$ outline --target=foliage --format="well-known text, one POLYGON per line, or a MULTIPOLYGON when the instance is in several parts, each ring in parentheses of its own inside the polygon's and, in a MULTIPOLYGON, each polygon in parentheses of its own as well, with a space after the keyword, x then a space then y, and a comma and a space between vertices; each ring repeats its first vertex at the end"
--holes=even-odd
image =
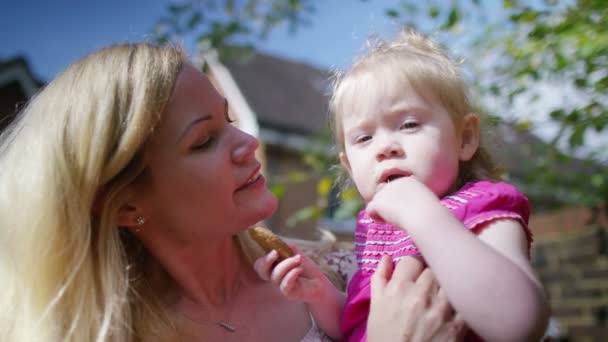
POLYGON ((218 52, 220 58, 237 57, 251 53, 255 49, 252 42, 254 38, 265 38, 271 30, 282 25, 288 25, 293 33, 300 27, 309 25, 309 16, 315 12, 314 0, 217 0, 186 0, 178 2, 171 2, 167 7, 167 13, 157 21, 154 31, 155 36, 159 42, 174 41, 193 45, 197 53, 204 53, 212 49, 218 52))
POLYGON ((302 154, 302 161, 310 171, 306 172, 294 171, 272 179, 271 190, 279 197, 284 193, 285 188, 295 183, 307 181, 314 178, 318 179, 316 191, 317 195, 317 201, 295 212, 287 221, 287 225, 292 227, 300 222, 312 219, 320 219, 324 217, 329 217, 340 220, 350 218, 362 208, 362 202, 357 191, 348 179, 343 169, 339 165, 336 151, 328 150, 327 146, 333 146, 333 136, 328 128, 312 136, 310 145, 302 154))
MULTIPOLYGON (((569 204, 597 207, 608 202, 608 180, 606 142, 608 119, 608 9, 604 0, 486 0, 454 1, 430 0, 422 3, 412 0, 403 0, 385 11, 388 19, 429 32, 436 31, 449 48, 456 43, 466 46, 467 57, 474 61, 475 56, 491 56, 491 64, 480 70, 485 77, 471 77, 471 81, 482 98, 490 99, 506 108, 534 108, 534 112, 527 113, 514 125, 521 130, 534 130, 540 126, 551 125, 556 127, 548 142, 529 146, 532 158, 526 161, 529 172, 518 181, 534 202, 545 206, 569 204), (595 135, 595 142, 604 137, 603 144, 590 145, 590 138, 595 135), (554 92, 560 93, 563 100, 557 104, 554 92), (537 92, 544 87, 552 92, 537 92)), ((160 19, 157 31, 161 40, 189 37, 193 38, 199 49, 215 48, 224 56, 243 52, 252 48, 249 37, 263 37, 271 30, 286 23, 293 32, 299 27, 308 25, 317 5, 322 6, 322 2, 312 0, 234 1, 190 1, 169 5, 167 17, 160 19)), ((326 165, 332 165, 326 157, 311 152, 303 157, 323 176, 319 188, 320 202, 306 209, 309 216, 321 215, 321 210, 332 206, 325 200, 332 191, 328 181, 335 176, 326 165)), ((344 203, 353 209, 361 204, 347 196, 344 203)), ((497 118, 502 116, 495 108, 489 108, 497 118)))

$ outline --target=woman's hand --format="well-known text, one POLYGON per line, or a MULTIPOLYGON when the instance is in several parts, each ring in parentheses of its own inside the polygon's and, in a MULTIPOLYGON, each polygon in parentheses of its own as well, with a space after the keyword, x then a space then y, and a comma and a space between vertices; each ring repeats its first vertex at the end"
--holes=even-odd
POLYGON ((371 342, 400 341, 461 341, 466 331, 464 322, 452 309, 445 294, 439 287, 431 271, 420 261, 415 258, 409 257, 402 259, 393 270, 392 260, 385 254, 371 280, 371 303, 367 331, 367 340, 371 342))

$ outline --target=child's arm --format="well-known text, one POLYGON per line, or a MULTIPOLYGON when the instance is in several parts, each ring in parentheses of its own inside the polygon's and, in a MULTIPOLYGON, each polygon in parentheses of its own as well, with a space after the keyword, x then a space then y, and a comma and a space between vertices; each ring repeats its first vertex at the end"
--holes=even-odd
POLYGON ((254 265, 255 270, 262 279, 271 281, 289 299, 306 303, 315 321, 326 334, 335 340, 341 340, 340 325, 340 319, 345 301, 345 294, 337 289, 329 280, 321 270, 318 265, 304 255, 295 250, 297 254, 274 265, 278 258, 277 252, 273 250, 265 256, 258 259, 254 265))
POLYGON ((511 220, 499 220, 487 226, 478 237, 472 233, 446 208, 442 205, 437 197, 421 183, 409 176, 393 181, 382 188, 368 205, 370 215, 407 230, 436 276, 441 287, 446 291, 448 298, 456 311, 460 313, 469 326, 485 340, 496 341, 538 341, 542 336, 548 320, 548 306, 540 283, 537 279, 527 258, 528 245, 523 228, 518 222, 511 220))

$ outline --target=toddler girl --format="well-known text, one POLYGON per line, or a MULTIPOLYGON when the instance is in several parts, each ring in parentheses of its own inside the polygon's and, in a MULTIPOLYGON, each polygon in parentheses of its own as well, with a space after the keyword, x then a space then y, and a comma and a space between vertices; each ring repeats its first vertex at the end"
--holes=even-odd
MULTIPOLYGON (((377 42, 343 74, 337 77, 331 102, 341 160, 367 206, 359 213, 355 233, 355 249, 359 268, 349 283, 340 325, 341 337, 349 341, 365 341, 370 299, 370 279, 383 255, 388 255, 395 263, 407 256, 421 256, 434 273, 441 287, 438 296, 446 296, 454 309, 464 320, 472 331, 466 338, 494 341, 517 341, 540 340, 547 322, 548 308, 541 285, 534 273, 529 260, 531 236, 527 226, 529 207, 527 198, 512 185, 498 180, 496 168, 487 152, 481 145, 479 117, 474 113, 457 66, 438 45, 429 38, 411 30, 406 30, 393 42, 377 42)), ((310 263, 286 261, 297 275, 311 268, 310 263)), ((305 282, 296 281, 290 290, 301 289, 305 282)))

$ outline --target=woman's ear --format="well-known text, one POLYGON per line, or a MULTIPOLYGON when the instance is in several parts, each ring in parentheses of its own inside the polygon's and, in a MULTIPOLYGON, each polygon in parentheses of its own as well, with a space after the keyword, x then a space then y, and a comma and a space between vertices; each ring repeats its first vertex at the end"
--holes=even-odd
POLYGON ((126 227, 131 228, 143 225, 143 220, 144 216, 140 212, 137 207, 131 204, 126 203, 121 206, 118 210, 115 219, 115 224, 120 227, 126 227))
POLYGON ((137 199, 135 192, 136 191, 129 186, 123 190, 116 196, 115 200, 121 204, 118 209, 114 218, 115 224, 120 227, 126 227, 131 228, 143 225, 145 216, 141 204, 137 199))
POLYGON ((347 157, 345 153, 344 152, 340 152, 339 154, 339 158, 342 166, 346 169, 350 177, 352 178, 351 168, 347 157))
POLYGON ((460 140, 459 157, 460 161, 467 161, 471 159, 479 147, 480 141, 480 132, 479 117, 474 113, 468 113, 463 119, 460 132, 460 140))

